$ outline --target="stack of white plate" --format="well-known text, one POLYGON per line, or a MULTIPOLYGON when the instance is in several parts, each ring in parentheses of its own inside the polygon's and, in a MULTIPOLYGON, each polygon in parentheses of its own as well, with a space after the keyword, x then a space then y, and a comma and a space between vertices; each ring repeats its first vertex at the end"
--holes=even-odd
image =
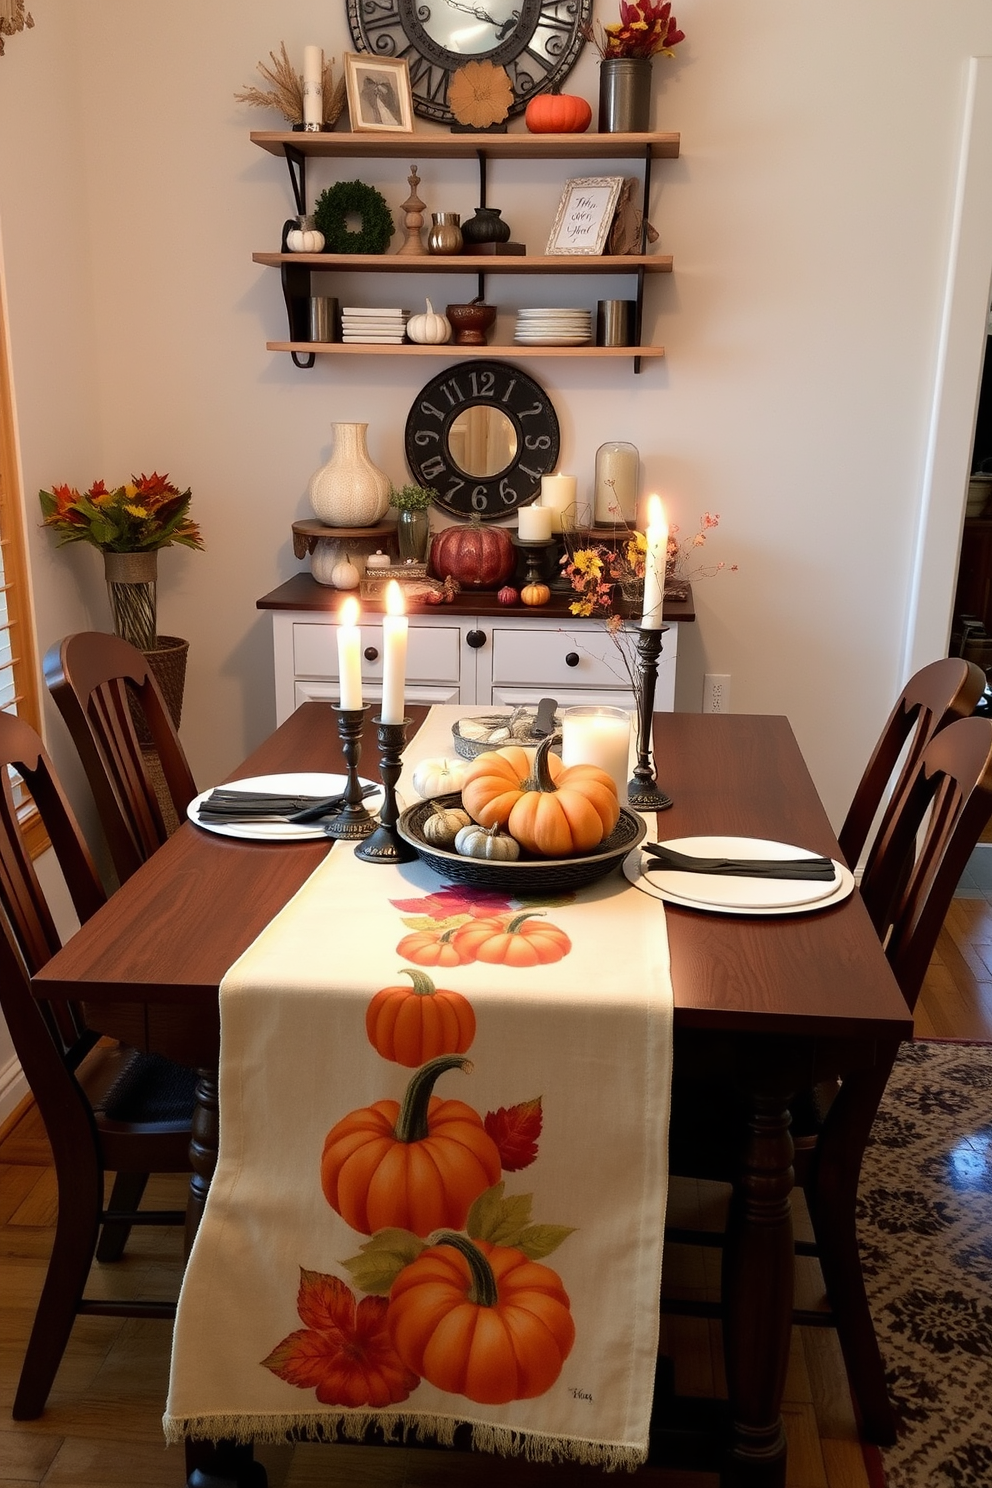
POLYGON ((591 314, 589 310, 569 308, 529 308, 518 311, 515 333, 515 343, 523 345, 553 345, 566 346, 588 344, 592 338, 591 314))
POLYGON ((342 308, 342 340, 346 343, 400 344, 404 341, 407 312, 397 308, 346 307, 342 308))

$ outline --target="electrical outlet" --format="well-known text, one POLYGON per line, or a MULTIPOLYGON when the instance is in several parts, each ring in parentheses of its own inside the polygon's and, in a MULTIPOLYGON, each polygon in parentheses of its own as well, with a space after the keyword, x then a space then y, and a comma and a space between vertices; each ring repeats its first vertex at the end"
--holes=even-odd
POLYGON ((703 697, 703 713, 728 713, 730 709, 730 687, 731 679, 729 675, 713 674, 706 674, 704 678, 703 697))

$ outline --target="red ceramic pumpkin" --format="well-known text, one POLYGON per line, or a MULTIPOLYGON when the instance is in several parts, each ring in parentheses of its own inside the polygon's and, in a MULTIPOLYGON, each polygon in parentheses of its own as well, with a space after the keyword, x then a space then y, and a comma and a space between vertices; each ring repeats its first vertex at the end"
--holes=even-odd
POLYGON ((516 563, 516 554, 509 532, 504 528, 473 521, 466 525, 459 524, 442 529, 431 541, 430 566, 433 573, 442 580, 450 575, 465 589, 497 589, 513 573, 516 563))
POLYGON ((502 605, 510 606, 518 603, 520 597, 518 591, 512 586, 508 585, 499 589, 497 596, 498 602, 502 605))
POLYGON ((525 121, 528 131, 536 133, 582 133, 588 128, 592 117, 591 107, 586 100, 577 96, 544 92, 536 95, 529 101, 525 113, 525 121))

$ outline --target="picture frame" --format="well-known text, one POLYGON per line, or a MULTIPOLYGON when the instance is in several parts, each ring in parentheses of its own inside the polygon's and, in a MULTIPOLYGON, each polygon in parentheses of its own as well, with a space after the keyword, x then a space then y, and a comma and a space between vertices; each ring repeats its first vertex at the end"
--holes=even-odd
POLYGON ((355 132, 374 132, 390 134, 413 134, 413 101, 408 61, 404 58, 387 58, 364 54, 346 53, 344 57, 346 90, 351 130, 355 132))
POLYGON ((624 183, 623 176, 572 178, 565 183, 546 250, 547 255, 577 255, 600 256, 603 252, 624 183))

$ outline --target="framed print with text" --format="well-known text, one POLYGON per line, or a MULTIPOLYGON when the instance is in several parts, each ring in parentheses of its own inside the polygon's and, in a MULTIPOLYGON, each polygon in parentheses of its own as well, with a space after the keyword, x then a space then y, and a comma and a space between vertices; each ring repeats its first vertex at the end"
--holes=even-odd
POLYGON ((596 177, 592 178, 576 178, 566 181, 546 250, 548 255, 602 255, 624 182, 624 177, 596 177))

